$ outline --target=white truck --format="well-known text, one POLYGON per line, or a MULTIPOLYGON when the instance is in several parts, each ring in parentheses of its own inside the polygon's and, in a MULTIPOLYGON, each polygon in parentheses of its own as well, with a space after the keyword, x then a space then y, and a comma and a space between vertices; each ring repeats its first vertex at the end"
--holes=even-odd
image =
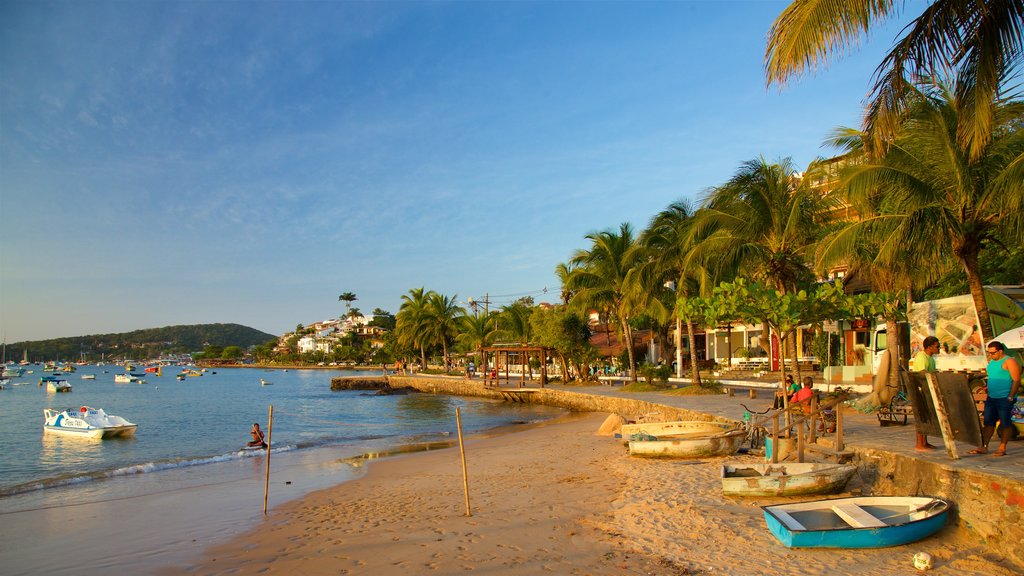
MULTIPOLYGON (((966 294, 942 299, 914 303, 908 312, 909 340, 904 339, 903 346, 909 345, 910 359, 921 347, 922 341, 928 336, 937 336, 940 342, 940 351, 935 357, 937 371, 983 371, 986 365, 985 346, 973 300, 970 294, 966 294)), ((992 333, 997 335, 1016 327, 1024 325, 1024 286, 986 286, 985 297, 993 327, 992 333)), ((881 359, 881 353, 888 348, 888 336, 886 323, 879 323, 874 330, 869 347, 872 354, 873 372, 877 373, 881 359)))

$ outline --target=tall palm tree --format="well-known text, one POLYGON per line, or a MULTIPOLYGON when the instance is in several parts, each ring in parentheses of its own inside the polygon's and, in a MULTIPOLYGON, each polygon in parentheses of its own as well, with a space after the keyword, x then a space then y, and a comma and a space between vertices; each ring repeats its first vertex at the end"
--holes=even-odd
MULTIPOLYGON (((864 124, 872 148, 881 151, 897 132, 914 98, 912 84, 923 78, 955 74, 957 82, 957 99, 964 104, 957 125, 957 141, 971 159, 979 159, 992 136, 996 120, 990 104, 998 98, 1003 81, 1013 77, 1024 56, 1024 0, 932 0, 909 26, 877 68, 864 124)), ((856 43, 878 22, 897 15, 905 3, 917 8, 925 3, 907 3, 890 0, 794 0, 777 18, 769 33, 765 59, 766 76, 769 84, 782 85, 809 70, 815 70, 856 43)))
POLYGON ((569 262, 575 267, 570 276, 567 288, 573 293, 569 306, 585 314, 590 309, 607 310, 618 323, 618 332, 628 352, 631 381, 637 381, 636 364, 633 348, 633 335, 630 322, 637 307, 635 299, 630 297, 631 292, 629 281, 634 278, 630 273, 639 263, 642 252, 634 237, 631 225, 623 222, 618 231, 610 230, 589 234, 585 237, 592 242, 589 250, 577 250, 569 262))
POLYGON ((399 345, 419 350, 421 359, 421 366, 426 369, 426 349, 430 342, 428 305, 432 292, 427 292, 423 287, 412 289, 401 297, 402 301, 399 311, 396 315, 396 335, 399 345))
MULTIPOLYGON (((815 280, 810 265, 810 253, 823 230, 825 215, 835 200, 813 191, 808 180, 799 176, 788 158, 772 164, 761 158, 744 163, 727 183, 710 191, 693 222, 691 233, 696 240, 689 257, 709 268, 736 270, 783 293, 791 293, 815 280)), ((790 338, 789 355, 799 377, 795 334, 790 338)))
POLYGON ((867 203, 877 196, 878 215, 863 220, 862 227, 873 226, 880 245, 877 259, 881 262, 897 262, 913 251, 926 260, 938 261, 951 253, 965 271, 985 341, 994 337, 984 296, 979 260, 980 251, 998 243, 1002 233, 1021 242, 1024 232, 1024 105, 1013 103, 993 105, 993 132, 980 156, 975 156, 956 136, 964 109, 956 91, 938 84, 923 85, 915 92, 908 113, 892 146, 882 158, 852 167, 843 177, 851 200, 867 203))
POLYGON ((350 292, 345 292, 338 296, 338 301, 345 301, 346 311, 348 312, 351 308, 351 303, 358 299, 354 293, 350 292))
POLYGON ((425 313, 426 332, 432 343, 440 345, 443 353, 443 359, 446 371, 448 370, 450 365, 449 350, 449 344, 454 338, 457 333, 458 317, 465 314, 465 310, 458 306, 456 296, 447 296, 431 291, 428 298, 425 313))
MULTIPOLYGON (((673 282, 676 299, 698 295, 699 282, 706 272, 697 262, 688 260, 688 256, 692 246, 692 237, 689 230, 696 210, 688 201, 680 200, 673 203, 653 217, 648 227, 641 236, 641 241, 650 253, 650 265, 660 271, 662 280, 673 282)), ((693 322, 688 320, 686 324, 690 351, 691 377, 692 384, 701 385, 695 343, 695 331, 693 322)), ((682 321, 676 313, 676 323, 677 377, 682 376, 681 347, 682 321)))

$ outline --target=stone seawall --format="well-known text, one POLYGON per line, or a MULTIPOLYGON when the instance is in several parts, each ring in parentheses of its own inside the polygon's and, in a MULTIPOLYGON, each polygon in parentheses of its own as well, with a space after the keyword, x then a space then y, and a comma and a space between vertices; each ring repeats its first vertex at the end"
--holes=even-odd
MULTIPOLYGON (((664 420, 682 420, 719 421, 739 424, 737 421, 726 419, 700 412, 643 401, 626 398, 600 396, 574 392, 541 388, 528 388, 529 393, 523 395, 524 401, 532 403, 564 408, 572 411, 613 413, 628 417, 657 413, 664 420)), ((466 396, 475 396, 499 399, 504 398, 498 389, 484 387, 481 381, 470 381, 459 378, 389 376, 391 387, 410 387, 422 392, 466 396)))
MULTIPOLYGON (((855 461, 861 468, 862 489, 865 494, 904 495, 924 495, 944 498, 955 503, 954 521, 967 537, 976 540, 980 553, 996 553, 1019 567, 1024 567, 1024 482, 1008 477, 905 456, 897 453, 860 446, 846 446, 855 453, 855 461)), ((523 401, 560 407, 574 411, 606 412, 631 417, 658 412, 663 420, 734 421, 695 411, 627 398, 600 396, 552 389, 531 389, 523 401)), ((392 387, 410 387, 422 392, 501 399, 502 395, 496 388, 485 388, 480 381, 470 381, 460 378, 390 376, 392 387)))

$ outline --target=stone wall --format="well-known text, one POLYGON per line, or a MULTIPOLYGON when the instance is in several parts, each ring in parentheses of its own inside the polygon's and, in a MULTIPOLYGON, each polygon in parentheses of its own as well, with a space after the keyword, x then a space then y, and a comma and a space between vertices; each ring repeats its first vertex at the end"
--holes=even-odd
MULTIPOLYGON (((532 392, 523 396, 528 402, 564 408, 571 411, 615 413, 628 418, 646 414, 659 413, 660 420, 680 420, 721 421, 739 424, 738 422, 695 411, 627 398, 601 396, 575 392, 542 388, 529 388, 532 392)), ((474 396, 501 399, 502 395, 497 389, 484 387, 480 380, 470 381, 462 378, 389 376, 392 387, 409 387, 428 393, 474 396)))

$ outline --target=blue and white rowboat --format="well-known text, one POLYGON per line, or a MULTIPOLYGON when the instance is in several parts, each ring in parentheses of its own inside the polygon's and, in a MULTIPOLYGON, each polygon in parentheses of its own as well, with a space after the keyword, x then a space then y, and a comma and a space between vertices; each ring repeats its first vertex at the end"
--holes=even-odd
POLYGON ((763 507, 766 523, 773 535, 784 545, 791 548, 870 548, 896 546, 916 541, 932 535, 943 527, 947 519, 950 505, 946 500, 928 497, 866 496, 783 504, 763 507))

